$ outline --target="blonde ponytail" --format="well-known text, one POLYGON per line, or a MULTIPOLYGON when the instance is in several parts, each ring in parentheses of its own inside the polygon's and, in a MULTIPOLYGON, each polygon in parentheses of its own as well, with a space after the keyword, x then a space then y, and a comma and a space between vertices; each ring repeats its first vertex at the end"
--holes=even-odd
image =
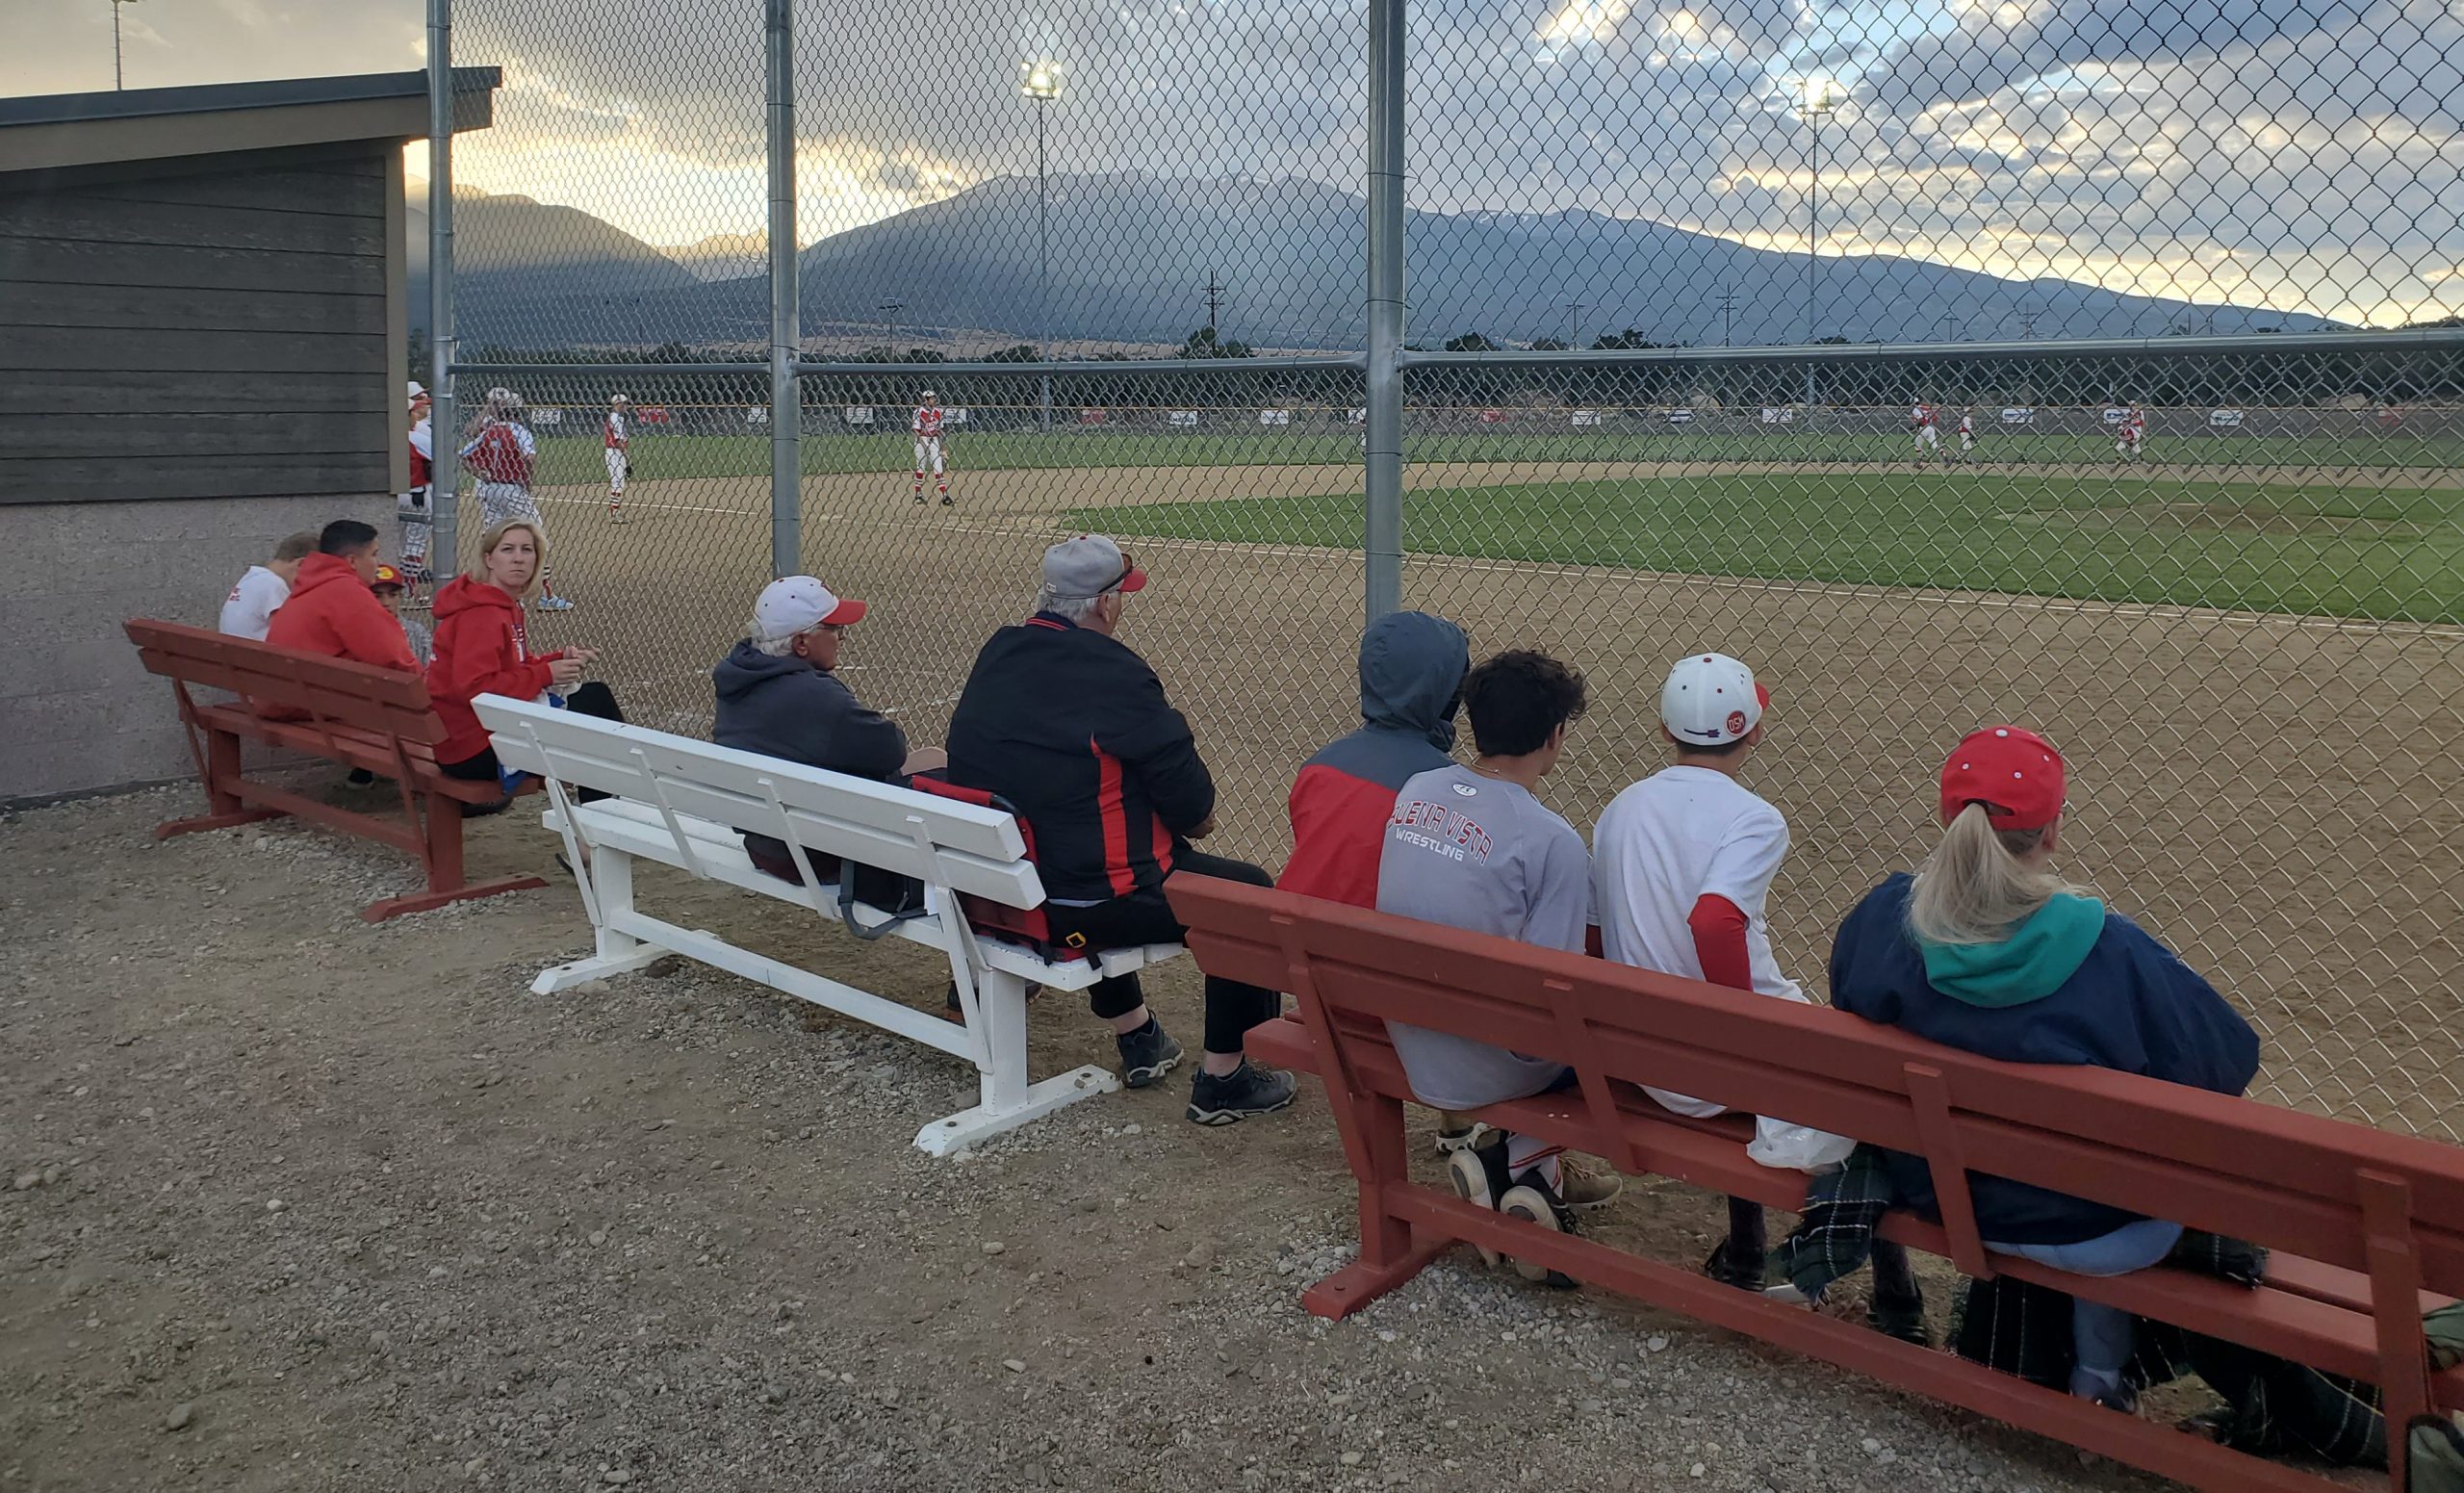
POLYGON ((1951 820, 1938 843, 1915 874, 1907 915, 1910 930, 1920 942, 1950 945, 2000 942, 2056 895, 2078 889, 2043 865, 2023 860, 2042 843, 2047 829, 2000 831, 1993 828, 1983 805, 1971 802, 1951 820))

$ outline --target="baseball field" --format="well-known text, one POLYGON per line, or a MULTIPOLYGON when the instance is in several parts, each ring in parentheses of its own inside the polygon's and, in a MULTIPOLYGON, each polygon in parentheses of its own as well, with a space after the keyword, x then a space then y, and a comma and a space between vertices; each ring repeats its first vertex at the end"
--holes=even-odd
MULTIPOLYGON (((2169 941, 2255 1017, 2269 1043, 2262 1092, 2275 1101, 2453 1137, 2464 1072, 2464 811, 2449 788, 2464 775, 2451 727, 2464 702, 2463 483, 2454 468, 1998 462, 1947 471, 1910 464, 1472 459, 1439 452, 1407 468, 1405 602, 1459 620, 1479 651, 1547 648, 1585 670, 1594 699, 1550 798, 1579 828, 1660 758, 1653 707, 1669 657, 1715 646, 1752 661, 1776 693, 1772 731, 1749 780, 1789 816, 1795 843, 1773 898, 1774 940, 1790 974, 1819 991, 1831 928, 1866 887, 1922 855, 1938 753, 1976 723, 2010 718, 2045 730, 2074 763, 2065 868, 2169 941)), ((850 642, 842 673, 922 742, 937 739, 981 640, 1027 608, 1037 554, 1056 531, 1091 527, 1118 534, 1155 576, 1125 625, 1195 726, 1223 791, 1219 849, 1276 865, 1287 849, 1282 800, 1297 763, 1357 719, 1352 659, 1363 606, 1356 464, 1173 460, 993 468, 983 441, 954 440, 956 506, 911 502, 904 440, 861 442, 889 467, 808 473, 803 483, 805 566, 874 609, 850 642)), ((542 488, 560 582, 581 605, 534 625, 544 641, 590 643, 635 720, 694 734, 708 728, 707 669, 735 636, 769 566, 767 476, 706 471, 742 452, 644 440, 622 525, 608 521, 595 447, 547 442, 550 468, 571 483, 542 488)))

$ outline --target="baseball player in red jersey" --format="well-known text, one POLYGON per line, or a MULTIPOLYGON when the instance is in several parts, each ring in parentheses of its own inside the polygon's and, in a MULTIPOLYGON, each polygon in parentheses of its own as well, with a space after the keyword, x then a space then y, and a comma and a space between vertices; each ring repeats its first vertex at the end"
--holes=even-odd
POLYGON ((924 390, 921 396, 922 402, 913 412, 911 425, 914 447, 913 502, 924 502, 923 482, 928 464, 936 478, 940 503, 953 506, 944 463, 942 444, 946 412, 937 404, 936 391, 924 390))
POLYGON ((2135 400, 2126 406, 2119 424, 2116 453, 2135 461, 2142 457, 2145 424, 2145 415, 2143 407, 2135 400))
POLYGON ((611 395, 603 428, 604 450, 609 486, 609 515, 614 522, 623 522, 621 503, 629 473, 629 399, 622 393, 611 395))
POLYGON ((1911 419, 1920 461, 1923 452, 1930 450, 1938 454, 1940 450, 1936 411, 1929 403, 1919 402, 1912 406, 1911 419))
MULTIPOLYGON (((489 391, 482 410, 465 430, 472 438, 462 450, 462 460, 473 474, 483 523, 487 528, 516 518, 527 521, 544 536, 544 524, 530 490, 537 441, 523 420, 527 409, 522 395, 500 386, 489 391)), ((548 565, 539 569, 543 595, 538 606, 543 611, 572 610, 575 603, 554 593, 548 565)))

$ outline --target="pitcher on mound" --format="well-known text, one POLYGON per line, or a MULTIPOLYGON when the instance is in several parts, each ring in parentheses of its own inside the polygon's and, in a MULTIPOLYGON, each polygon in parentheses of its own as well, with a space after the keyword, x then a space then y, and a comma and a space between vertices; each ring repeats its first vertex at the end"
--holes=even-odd
POLYGON ((937 403, 936 391, 922 391, 920 404, 913 412, 911 423, 914 450, 912 498, 916 503, 924 503, 923 484, 927 467, 935 476, 940 504, 955 505, 950 494, 943 454, 943 429, 946 413, 937 403))

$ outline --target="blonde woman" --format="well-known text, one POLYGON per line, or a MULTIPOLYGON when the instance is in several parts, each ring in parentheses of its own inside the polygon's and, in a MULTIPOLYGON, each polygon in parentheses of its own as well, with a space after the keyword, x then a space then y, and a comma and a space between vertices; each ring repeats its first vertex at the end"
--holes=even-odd
POLYGON ((480 693, 495 693, 518 699, 551 698, 567 708, 608 719, 624 718, 605 683, 582 683, 584 668, 598 658, 596 651, 580 647, 535 655, 528 644, 523 603, 547 568, 547 544, 542 531, 532 520, 513 518, 494 524, 483 533, 481 553, 474 569, 439 589, 434 600, 433 659, 428 670, 430 700, 449 734, 435 749, 439 769, 448 776, 473 781, 504 780, 487 732, 470 704, 480 693))
MULTIPOLYGON (((2239 1095, 2258 1069, 2258 1040, 2245 1019, 2205 981, 2153 937, 2053 871, 2066 792, 2066 766, 2049 741, 2018 726, 1991 726, 1970 734, 1950 756, 1939 776, 1942 838, 1914 874, 1896 874, 1865 897, 1838 931, 1829 971, 1836 1007, 1956 1048, 2012 1062, 2093 1066, 2239 1095)), ((1978 1172, 1970 1177, 1977 1222, 1988 1248, 2090 1276, 2122 1274, 2162 1261, 2182 1232, 2180 1225, 1978 1172)), ((2120 1375, 2132 1350, 2136 1320, 2118 1308, 2075 1300, 2073 1395, 2127 1409, 2134 1396, 2120 1375)), ((1927 1218, 1939 1217, 1930 1172, 1922 1157, 1885 1152, 1894 1192, 1927 1218)))

